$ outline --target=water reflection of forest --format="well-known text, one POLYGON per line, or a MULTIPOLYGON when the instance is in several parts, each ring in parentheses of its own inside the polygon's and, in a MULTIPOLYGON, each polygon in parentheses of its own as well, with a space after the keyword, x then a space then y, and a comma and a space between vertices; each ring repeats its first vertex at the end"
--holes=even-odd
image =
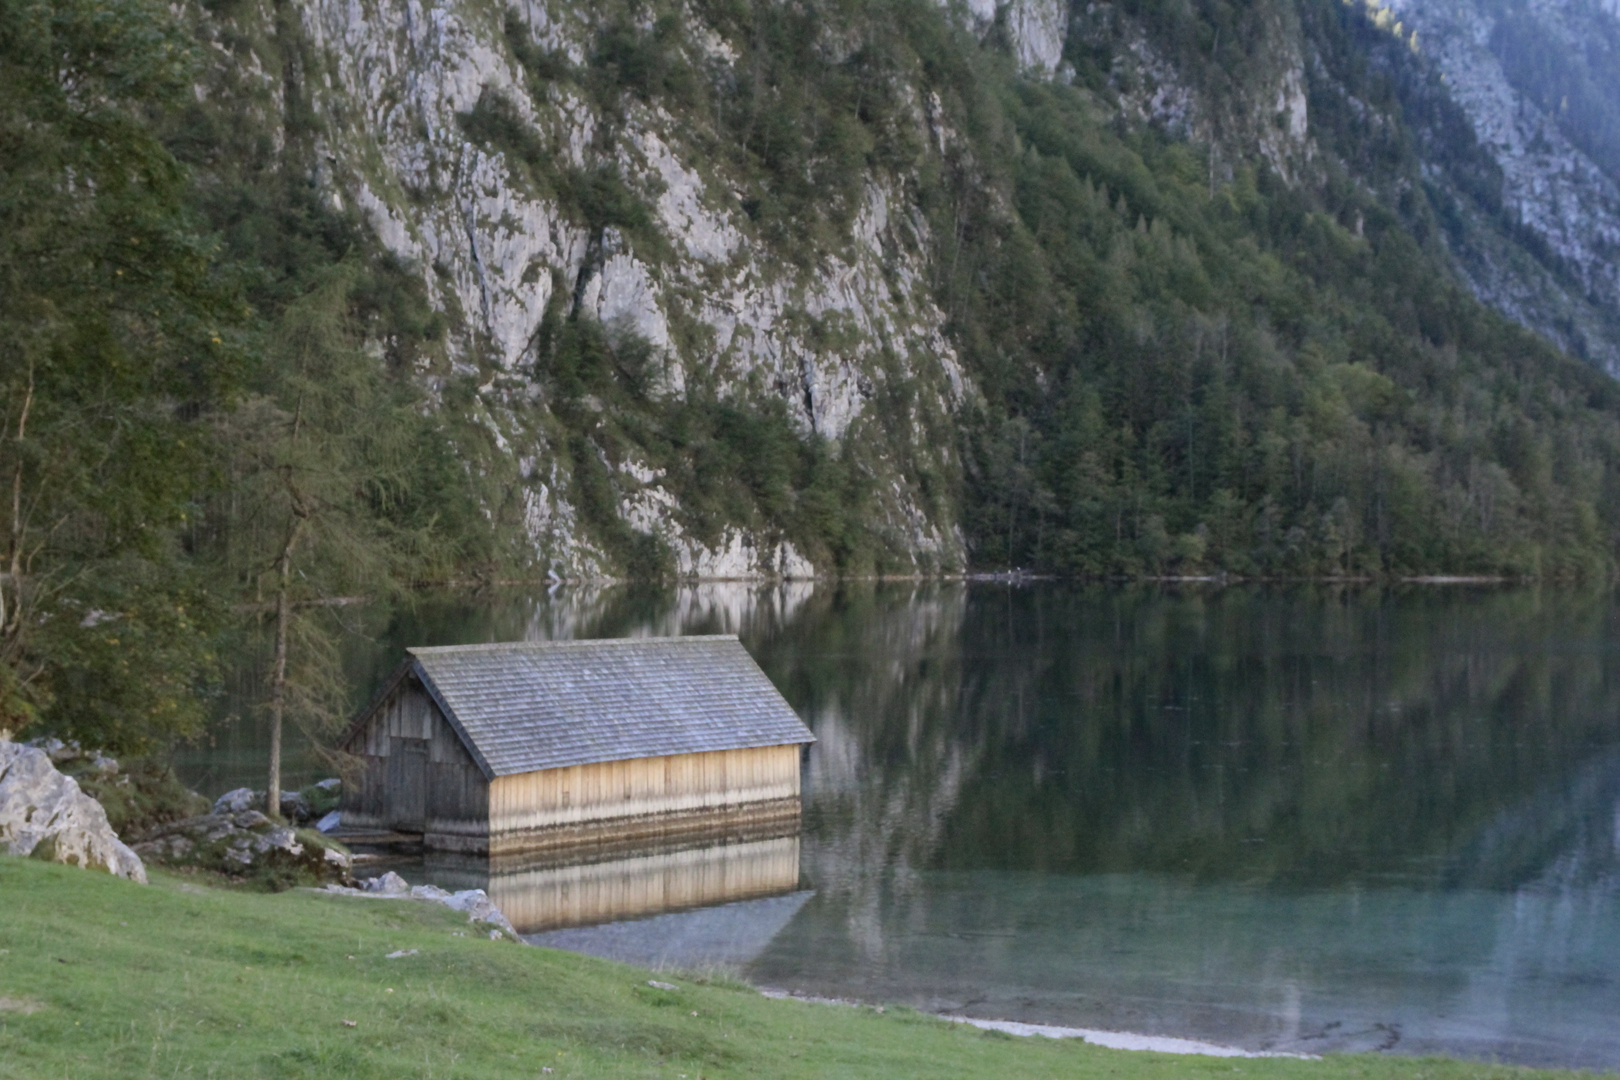
MULTIPOLYGON (((530 637, 735 631, 819 738, 807 758, 798 883, 772 895, 663 914, 637 898, 636 918, 539 934, 533 940, 651 964, 736 966, 768 984, 987 1015, 1174 1034, 1303 1051, 1398 1048, 1604 1068, 1620 1060, 1620 1046, 1606 1032, 1615 1007, 1620 850, 1620 611, 1611 595, 1521 588, 1092 587, 1039 583, 1023 587, 949 584, 708 585, 669 591, 604 590, 446 600, 398 612, 378 640, 376 664, 397 645, 530 637)), ((567 871, 602 878, 591 895, 693 898, 679 867, 644 865, 659 881, 609 884, 617 869, 567 871)), ((545 880, 556 907, 565 873, 545 880)), ((564 907, 594 904, 571 890, 564 907)))
MULTIPOLYGON (((925 868, 1090 872, 1136 870, 1304 885, 1394 877, 1508 887, 1552 873, 1578 848, 1582 875, 1612 873, 1616 770, 1602 753, 1620 742, 1620 610, 1610 593, 1498 587, 1210 587, 813 583, 765 586, 729 582, 676 588, 571 588, 425 596, 389 612, 372 611, 346 662, 361 698, 407 645, 561 637, 735 631, 820 738, 806 765, 807 869, 825 888, 925 868)), ((218 786, 257 776, 260 751, 247 727, 197 755, 218 786)))
POLYGON ((821 739, 809 757, 806 790, 815 874, 827 884, 905 868, 1097 871, 1144 870, 1308 884, 1413 875, 1504 887, 1535 879, 1580 840, 1599 804, 1614 807, 1616 770, 1593 762, 1620 739, 1620 610, 1608 592, 1466 587, 1139 587, 1062 585, 719 583, 672 589, 584 589, 433 599, 399 611, 379 638, 376 666, 398 645, 521 638, 735 631, 821 739))

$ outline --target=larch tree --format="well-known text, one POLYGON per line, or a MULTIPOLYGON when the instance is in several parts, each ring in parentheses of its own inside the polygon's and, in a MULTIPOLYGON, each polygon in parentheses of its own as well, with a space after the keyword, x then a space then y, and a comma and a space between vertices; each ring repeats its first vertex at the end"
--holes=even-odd
POLYGON ((241 589, 242 608, 268 634, 262 706, 269 738, 267 813, 278 812, 284 728, 290 720, 317 740, 338 722, 348 699, 339 664, 342 611, 352 600, 385 598, 399 587, 419 546, 419 532, 399 523, 398 509, 408 500, 416 462, 429 429, 408 383, 390 377, 382 358, 367 350, 350 311, 358 270, 349 260, 324 269, 304 294, 287 306, 265 336, 265 354, 251 392, 236 409, 219 417, 219 436, 228 449, 228 478, 214 510, 219 530, 219 553, 241 589))

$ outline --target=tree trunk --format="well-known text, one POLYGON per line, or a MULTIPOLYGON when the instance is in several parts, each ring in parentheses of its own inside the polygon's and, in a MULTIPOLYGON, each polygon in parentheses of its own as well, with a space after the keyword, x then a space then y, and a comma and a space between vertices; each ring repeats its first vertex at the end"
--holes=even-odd
POLYGON ((270 692, 270 759, 265 813, 274 820, 280 820, 282 727, 284 717, 290 607, 289 598, 291 559, 302 521, 296 514, 277 562, 277 574, 275 641, 270 692))
POLYGON ((21 407, 15 439, 17 450, 17 463, 14 470, 11 496, 8 567, 4 583, 0 581, 0 634, 9 637, 21 630, 24 606, 22 585, 24 534, 22 499, 26 432, 34 391, 34 368, 30 361, 26 394, 21 407), (5 591, 11 589, 12 603, 7 605, 5 591))

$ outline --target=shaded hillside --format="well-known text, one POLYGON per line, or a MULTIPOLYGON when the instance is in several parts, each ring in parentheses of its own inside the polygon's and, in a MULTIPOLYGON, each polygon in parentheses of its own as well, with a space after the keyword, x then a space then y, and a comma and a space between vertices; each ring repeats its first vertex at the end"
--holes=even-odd
MULTIPOLYGON (((209 634, 247 612, 305 612, 424 579, 920 574, 1018 566, 1069 574, 1379 575, 1481 573, 1566 577, 1612 574, 1620 512, 1620 387, 1475 299, 1458 238, 1475 227, 1563 274, 1512 217, 1507 175, 1436 68, 1390 12, 1331 0, 942 7, 928 0, 783 5, 747 0, 499 4, 478 0, 195 4, 178 15, 143 1, 20 0, 4 8, 5 112, 0 115, 0 310, 5 404, 0 474, 11 478, 4 630, 6 723, 48 714, 87 730, 139 733, 156 708, 183 730, 216 663, 209 634), (142 667, 174 674, 157 696, 135 690, 142 667)), ((335 678, 310 616, 292 635, 295 689, 335 678)))
MULTIPOLYGON (((1071 11, 1073 34, 1040 3, 956 14, 922 0, 882 0, 860 5, 660 4, 495 8, 452 2, 429 29, 402 7, 310 7, 296 24, 250 4, 197 16, 216 47, 210 95, 187 128, 185 150, 202 175, 247 186, 232 140, 259 135, 261 175, 297 171, 419 285, 443 335, 414 365, 440 408, 465 426, 459 445, 499 529, 558 574, 864 573, 1021 564, 1066 572, 1603 574, 1613 558, 1614 399, 1609 386, 1482 307, 1453 279, 1446 231, 1454 192, 1499 208, 1501 178, 1435 77, 1379 11, 1317 0, 1197 7, 1145 3, 1071 11)), ((262 228, 240 255, 260 258, 262 228)))

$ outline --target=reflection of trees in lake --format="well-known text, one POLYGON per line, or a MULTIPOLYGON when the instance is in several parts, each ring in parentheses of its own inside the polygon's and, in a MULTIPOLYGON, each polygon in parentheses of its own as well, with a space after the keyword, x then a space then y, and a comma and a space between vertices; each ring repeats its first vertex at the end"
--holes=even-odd
POLYGON ((736 632, 821 738, 808 761, 806 869, 819 888, 835 893, 881 882, 904 891, 910 874, 927 867, 1089 871, 1140 869, 1308 883, 1416 872, 1502 886, 1530 880, 1582 841, 1570 829, 1603 810, 1603 784, 1575 808, 1573 779, 1602 747, 1620 741, 1620 670, 1611 595, 1530 589, 1208 588, 818 584, 717 583, 677 588, 488 589, 481 593, 417 597, 411 604, 363 613, 372 637, 357 637, 345 667, 362 699, 407 645, 659 633, 736 632))
POLYGON ((1307 588, 1292 590, 1227 589, 1208 593, 1143 589, 1033 590, 993 600, 976 593, 964 623, 962 651, 976 657, 961 708, 962 736, 983 745, 983 767, 962 796, 935 865, 1078 871, 1145 869, 1316 883, 1393 872, 1421 872, 1422 862, 1454 854, 1508 806, 1571 772, 1619 733, 1620 681, 1607 628, 1613 609, 1610 597, 1518 590, 1454 591, 1307 588))

